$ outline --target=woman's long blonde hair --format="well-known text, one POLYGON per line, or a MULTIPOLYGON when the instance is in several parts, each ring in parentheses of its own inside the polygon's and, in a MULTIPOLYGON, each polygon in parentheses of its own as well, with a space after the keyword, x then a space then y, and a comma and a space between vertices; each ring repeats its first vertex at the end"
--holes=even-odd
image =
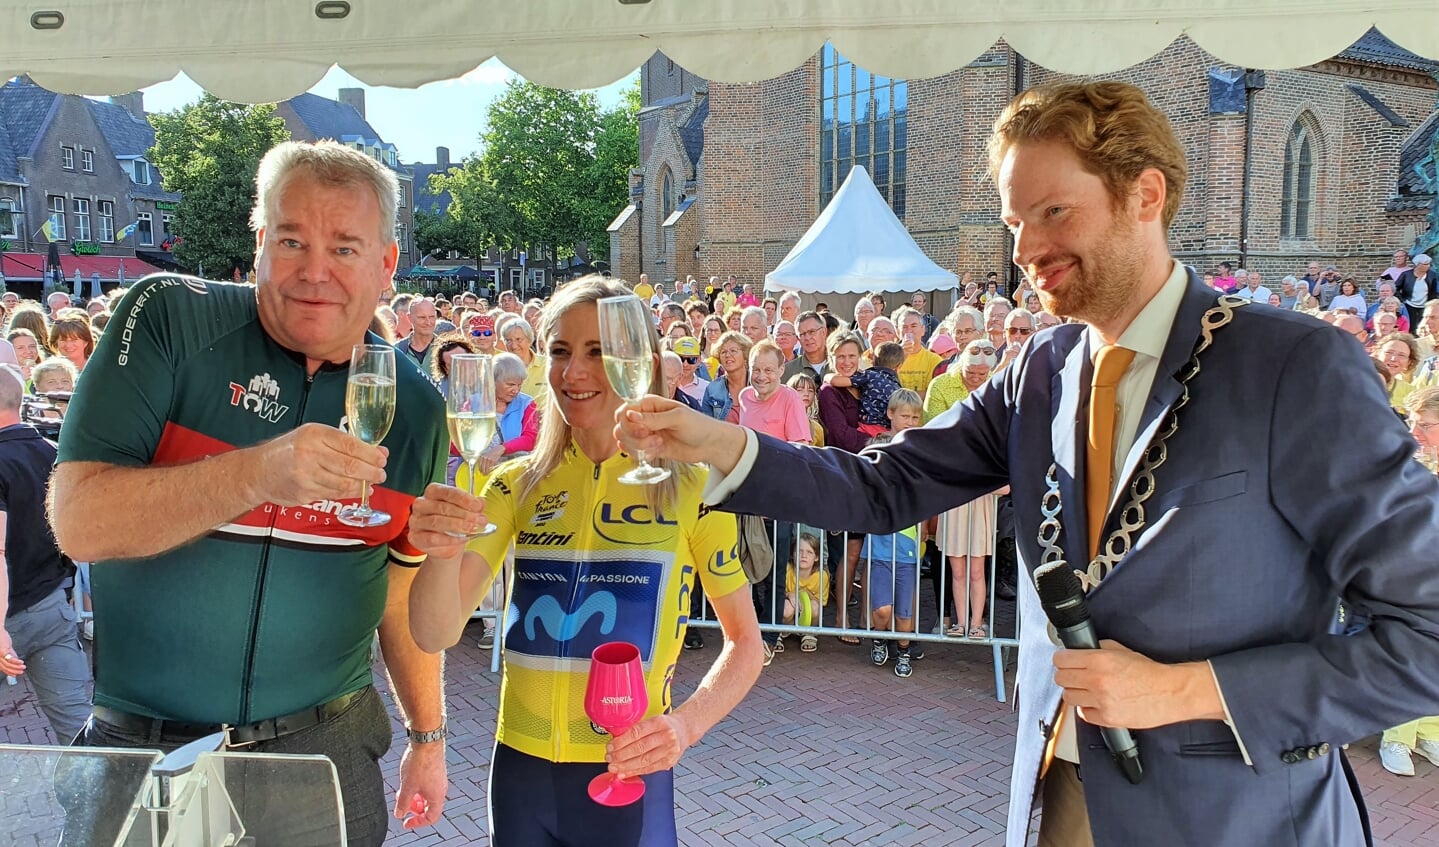
MULTIPOLYGON (((535 450, 524 460, 525 466, 519 478, 519 499, 523 501, 533 490, 559 466, 572 442, 572 428, 561 414, 554 390, 546 393, 535 450)), ((626 284, 597 275, 589 275, 568 283, 556 293, 545 307, 539 330, 542 354, 547 354, 549 341, 555 327, 566 312, 575 306, 596 303, 602 298, 629 295, 633 293, 626 284)), ((694 473, 694 467, 668 460, 651 459, 651 464, 671 470, 671 476, 663 482, 646 487, 650 507, 658 512, 672 511, 683 476, 694 473)), ((651 357, 654 363, 649 392, 663 397, 663 373, 659 355, 658 336, 652 332, 648 334, 651 357)), ((559 366, 550 358, 550 368, 559 366)))

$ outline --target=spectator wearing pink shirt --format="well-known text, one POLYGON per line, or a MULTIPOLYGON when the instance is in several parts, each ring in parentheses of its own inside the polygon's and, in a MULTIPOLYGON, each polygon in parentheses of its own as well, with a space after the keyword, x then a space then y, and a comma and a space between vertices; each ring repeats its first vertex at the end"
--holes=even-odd
MULTIPOLYGON (((755 344, 749 352, 749 385, 739 392, 736 405, 739 425, 786 441, 811 444, 812 434, 804 401, 796 391, 783 383, 784 359, 779 347, 767 338, 755 344)), ((776 568, 770 577, 754 586, 756 607, 760 622, 774 624, 780 621, 777 604, 783 597, 783 591, 776 588, 776 574, 782 574, 783 568, 776 568)), ((766 518, 764 522, 766 530, 774 541, 775 562, 788 562, 793 557, 794 523, 777 523, 766 518)), ((765 665, 769 664, 775 653, 783 652, 783 643, 774 632, 764 632, 765 665)))
POLYGON ((783 354, 773 342, 766 339, 754 344, 749 357, 749 385, 740 391, 738 399, 739 423, 758 432, 796 443, 811 443, 811 434, 804 402, 797 392, 782 383, 783 354))
POLYGON ((1217 271, 1213 278, 1213 287, 1218 290, 1225 293, 1231 293, 1237 288, 1239 284, 1236 277, 1233 272, 1233 267, 1231 263, 1227 262, 1220 262, 1217 271))
POLYGON ((749 307, 759 307, 761 303, 760 299, 753 293, 748 285, 742 285, 737 300, 737 305, 742 308, 749 307))

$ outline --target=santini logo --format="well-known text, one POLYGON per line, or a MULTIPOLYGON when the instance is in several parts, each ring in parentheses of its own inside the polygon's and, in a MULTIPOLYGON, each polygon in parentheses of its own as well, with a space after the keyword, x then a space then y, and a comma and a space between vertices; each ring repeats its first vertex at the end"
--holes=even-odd
POLYGON ((519 531, 516 541, 516 545, 527 546, 564 546, 570 543, 574 537, 574 533, 559 533, 547 531, 539 532, 519 531))
POLYGON ((617 601, 611 592, 602 591, 589 596, 575 613, 566 613, 554 597, 542 595, 530 608, 525 615, 524 624, 526 637, 532 641, 536 638, 536 622, 540 623, 553 641, 562 642, 571 640, 583 629, 591 618, 598 615, 601 619, 600 634, 607 635, 613 631, 617 618, 617 601))

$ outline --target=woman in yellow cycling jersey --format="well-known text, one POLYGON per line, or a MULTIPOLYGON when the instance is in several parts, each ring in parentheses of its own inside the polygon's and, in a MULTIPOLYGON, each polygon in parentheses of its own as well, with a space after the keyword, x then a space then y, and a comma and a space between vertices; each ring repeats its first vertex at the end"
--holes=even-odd
MULTIPOLYGON (((432 485, 413 508, 410 540, 429 555, 410 590, 410 629, 421 648, 435 652, 456 644, 513 542, 515 562, 503 630, 505 667, 490 784, 491 832, 495 847, 540 845, 670 847, 676 844, 672 769, 681 756, 741 700, 761 671, 761 636, 737 553, 735 516, 707 509, 700 501, 707 471, 697 466, 671 465, 672 478, 658 485, 636 486, 617 481, 635 462, 619 450, 612 431, 622 399, 611 389, 602 364, 597 300, 630 292, 624 286, 596 277, 569 283, 546 308, 540 329, 550 388, 534 453, 496 469, 479 499, 447 486, 432 485), (592 650, 608 640, 634 643, 642 656, 651 709, 636 726, 613 739, 591 724, 582 707, 592 650), (724 641, 714 664, 691 696, 675 705, 670 690, 697 576, 721 625, 724 641), (604 771, 645 778, 645 797, 631 806, 607 807, 588 799, 587 782, 604 771), (455 538, 487 521, 500 531, 468 542, 455 538)), ((651 393, 658 392, 662 376, 656 338, 651 393)))

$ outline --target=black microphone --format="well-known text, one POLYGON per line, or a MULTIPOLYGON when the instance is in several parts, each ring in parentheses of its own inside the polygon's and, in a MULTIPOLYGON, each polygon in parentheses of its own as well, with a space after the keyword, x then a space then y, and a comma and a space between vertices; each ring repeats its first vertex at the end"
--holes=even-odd
MULTIPOLYGON (((1055 629, 1062 644, 1068 649, 1098 649, 1099 645, 1081 583, 1070 565, 1061 560, 1037 569, 1034 575, 1037 592, 1044 612, 1055 629)), ((1128 729, 1100 727, 1104 742, 1126 778, 1132 784, 1139 784, 1143 778, 1143 770, 1136 742, 1128 729)))

